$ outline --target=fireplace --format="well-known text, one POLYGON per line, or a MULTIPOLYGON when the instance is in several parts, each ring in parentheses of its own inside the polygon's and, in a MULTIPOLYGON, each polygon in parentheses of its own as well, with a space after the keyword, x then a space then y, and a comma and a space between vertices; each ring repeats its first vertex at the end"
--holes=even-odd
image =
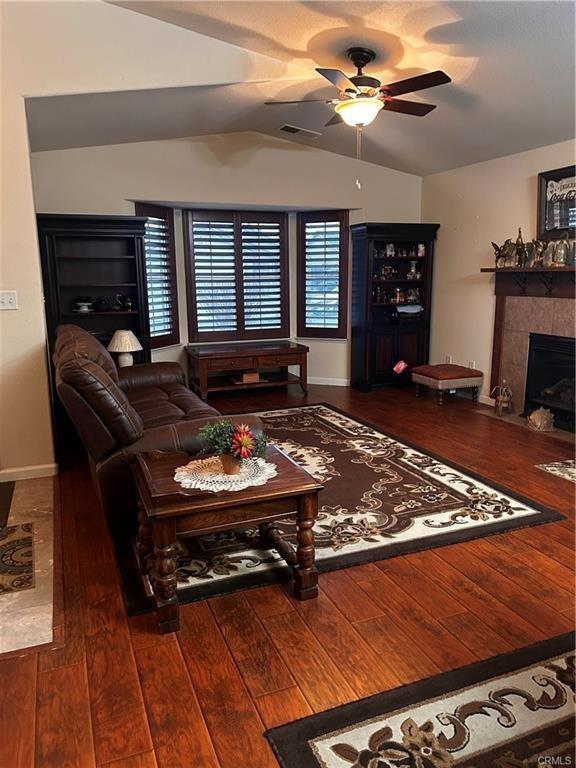
POLYGON ((530 333, 526 385, 524 415, 528 416, 533 410, 542 406, 551 410, 554 414, 556 426, 563 429, 574 431, 575 402, 575 338, 537 333, 530 333))

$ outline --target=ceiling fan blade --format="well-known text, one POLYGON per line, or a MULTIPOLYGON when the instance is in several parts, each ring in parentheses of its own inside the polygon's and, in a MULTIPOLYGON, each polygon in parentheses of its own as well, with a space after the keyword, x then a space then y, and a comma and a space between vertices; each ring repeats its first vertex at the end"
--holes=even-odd
POLYGON ((305 99, 307 100, 283 101, 274 101, 264 102, 265 105, 279 105, 291 104, 314 103, 331 103, 331 100, 321 99, 305 99))
POLYGON ((344 92, 348 90, 355 92, 358 90, 352 81, 343 73, 339 70, 322 68, 316 68, 316 72, 331 82, 339 91, 344 92))
POLYGON ((330 127, 344 122, 340 115, 336 114, 334 114, 330 120, 326 123, 324 127, 330 127))
POLYGON ((382 86, 380 90, 386 92, 387 95, 394 96, 410 93, 451 82, 451 78, 441 70, 432 72, 410 78, 386 85, 382 86))
POLYGON ((436 108, 436 105, 425 103, 396 99, 387 99, 384 105, 384 110, 407 114, 417 116, 424 116, 436 108))

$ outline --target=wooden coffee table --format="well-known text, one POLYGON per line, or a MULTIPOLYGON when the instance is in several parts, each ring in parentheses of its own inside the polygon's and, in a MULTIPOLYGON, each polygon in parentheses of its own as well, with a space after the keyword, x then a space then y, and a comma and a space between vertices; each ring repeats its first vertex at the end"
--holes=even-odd
POLYGON ((156 603, 159 627, 162 633, 179 630, 179 610, 176 572, 179 537, 198 536, 242 526, 259 525, 262 546, 275 548, 293 569, 295 596, 302 601, 318 595, 318 573, 316 569, 313 526, 317 515, 319 491, 323 488, 312 476, 276 447, 268 445, 266 459, 277 466, 278 474, 264 485, 233 492, 208 492, 184 489, 172 479, 176 468, 191 461, 187 454, 155 452, 139 454, 133 468, 139 499, 138 555, 141 572, 149 575, 156 603), (297 549, 283 539, 276 521, 295 517, 297 525, 297 549))

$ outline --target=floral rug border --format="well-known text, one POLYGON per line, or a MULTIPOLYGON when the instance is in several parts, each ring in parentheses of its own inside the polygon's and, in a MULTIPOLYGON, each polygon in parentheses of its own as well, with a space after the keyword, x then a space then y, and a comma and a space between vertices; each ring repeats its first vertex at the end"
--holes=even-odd
MULTIPOLYGON (((417 726, 410 718, 410 710, 463 689, 471 689, 495 678, 501 678, 564 653, 574 653, 575 635, 571 632, 542 641, 530 646, 516 650, 400 687, 368 697, 270 729, 265 734, 282 768, 320 768, 326 764, 319 761, 313 742, 334 734, 344 737, 346 733, 368 721, 380 722, 399 710, 403 710, 407 719, 402 728, 408 723, 417 726)), ((341 745, 343 749, 334 751, 343 760, 342 765, 373 765, 365 761, 354 762, 352 753, 346 755, 345 745, 341 745)), ((418 734, 407 734, 410 741, 421 741, 430 741, 423 727, 418 734)), ((391 729, 383 727, 373 735, 380 736, 391 729)), ((373 761, 375 765, 380 764, 375 755, 373 761)), ((568 668, 569 675, 574 669, 568 668)))

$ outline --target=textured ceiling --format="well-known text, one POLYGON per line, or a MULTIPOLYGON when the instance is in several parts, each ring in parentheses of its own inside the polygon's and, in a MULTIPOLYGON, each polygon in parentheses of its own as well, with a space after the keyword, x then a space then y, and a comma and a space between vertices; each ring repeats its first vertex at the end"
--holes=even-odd
MULTIPOLYGON (((423 118, 383 112, 365 131, 363 155, 367 161, 423 175, 564 140, 574 136, 574 4, 570 2, 368 2, 184 2, 140 0, 113 4, 273 59, 286 64, 286 79, 266 78, 265 59, 259 59, 258 82, 238 82, 231 85, 193 85, 184 88, 99 94, 86 94, 29 99, 27 104, 32 149, 37 150, 253 130, 289 138, 278 130, 284 122, 323 133, 315 140, 295 136, 293 140, 345 155, 355 154, 354 130, 345 125, 323 128, 333 112, 326 104, 267 107, 262 104, 268 99, 332 98, 337 92, 313 71, 316 66, 338 67, 351 74, 353 70, 342 54, 349 45, 367 45, 377 51, 377 59, 367 70, 388 82, 442 67, 454 82, 410 97, 438 104, 438 109, 423 118)), ((226 56, 226 47, 221 47, 217 55, 226 56)))

